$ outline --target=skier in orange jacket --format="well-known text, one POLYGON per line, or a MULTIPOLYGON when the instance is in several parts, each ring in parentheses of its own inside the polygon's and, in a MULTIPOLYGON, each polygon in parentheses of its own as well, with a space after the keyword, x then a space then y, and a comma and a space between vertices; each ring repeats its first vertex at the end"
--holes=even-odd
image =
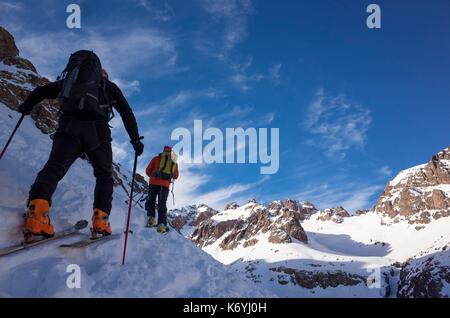
POLYGON ((167 200, 170 190, 170 186, 173 180, 177 179, 179 176, 178 166, 172 152, 172 148, 166 145, 163 152, 153 158, 146 169, 146 174, 150 177, 149 184, 148 199, 147 197, 146 207, 148 220, 147 221, 147 227, 157 227, 157 231, 163 233, 167 232, 169 229, 167 226, 167 200), (156 201, 158 198, 158 220, 156 220, 156 201))

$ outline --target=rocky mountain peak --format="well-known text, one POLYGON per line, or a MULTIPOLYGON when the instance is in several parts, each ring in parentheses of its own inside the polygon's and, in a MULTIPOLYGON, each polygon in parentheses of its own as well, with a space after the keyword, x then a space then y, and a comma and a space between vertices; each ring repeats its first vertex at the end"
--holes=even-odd
MULTIPOLYGON (((43 77, 38 74, 34 65, 29 61, 19 56, 19 50, 18 50, 13 37, 6 29, 0 27, 0 103, 4 104, 12 110, 17 110, 19 105, 25 100, 28 95, 35 87, 44 85, 49 83, 49 80, 43 77)), ((34 120, 37 127, 45 134, 53 134, 57 127, 58 121, 59 101, 55 100, 50 101, 46 100, 41 103, 41 107, 36 107, 31 115, 34 120)))
POLYGON ((379 198, 374 208, 375 211, 386 216, 396 222, 405 219, 411 224, 425 224, 430 223, 432 219, 437 219, 450 215, 450 147, 447 148, 433 156, 429 162, 400 172, 385 188, 382 194, 379 198))
POLYGON ((298 214, 299 219, 302 220, 308 219, 312 215, 319 211, 312 203, 305 201, 298 201, 290 199, 286 199, 284 200, 280 200, 272 201, 267 207, 272 213, 277 214, 281 213, 285 211, 291 211, 298 214))
POLYGON ((224 211, 220 212, 210 209, 202 210, 195 206, 189 209, 173 210, 169 212, 169 220, 172 225, 200 247, 206 247, 217 242, 218 246, 224 250, 231 250, 241 246, 245 248, 255 245, 261 240, 266 240, 271 243, 277 244, 290 243, 295 239, 304 243, 308 241, 306 234, 301 225, 302 215, 296 211, 288 209, 271 210, 267 207, 252 201, 241 207, 231 203, 226 206, 224 211))
POLYGON ((321 221, 332 221, 336 223, 341 223, 345 220, 343 219, 351 216, 350 215, 348 211, 344 208, 341 206, 337 206, 339 207, 325 209, 319 213, 317 219, 321 221))
POLYGON ((19 56, 19 51, 15 43, 14 37, 4 28, 0 26, 0 60, 2 60, 9 57, 15 57, 19 56))
POLYGON ((230 202, 232 203, 228 203, 225 207, 224 210, 234 210, 240 207, 239 206, 236 202, 230 202))

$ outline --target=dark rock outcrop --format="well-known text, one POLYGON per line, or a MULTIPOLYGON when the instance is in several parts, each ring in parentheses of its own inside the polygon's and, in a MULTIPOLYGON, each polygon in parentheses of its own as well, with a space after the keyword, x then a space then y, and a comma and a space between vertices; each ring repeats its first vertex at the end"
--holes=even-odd
POLYGON ((273 214, 277 215, 286 211, 291 211, 297 214, 299 220, 303 221, 304 220, 310 218, 310 216, 318 212, 317 208, 311 203, 306 201, 301 202, 289 199, 281 200, 271 202, 267 207, 273 214))
MULTIPOLYGON (((318 287, 324 288, 333 287, 337 287, 341 285, 346 286, 354 286, 360 284, 366 284, 366 278, 362 276, 341 271, 311 271, 289 268, 281 266, 276 268, 270 268, 271 271, 288 275, 290 278, 290 282, 303 288, 312 289, 318 287)), ((289 283, 283 275, 278 275, 278 282, 283 285, 289 283)))
POLYGON ((224 209, 225 210, 234 210, 238 208, 239 206, 236 202, 232 202, 228 204, 227 204, 224 209))
POLYGON ((450 250, 443 250, 443 251, 416 259, 411 260, 403 265, 400 272, 400 278, 398 284, 397 298, 435 298, 448 297, 448 295, 443 293, 444 282, 450 286, 450 250))

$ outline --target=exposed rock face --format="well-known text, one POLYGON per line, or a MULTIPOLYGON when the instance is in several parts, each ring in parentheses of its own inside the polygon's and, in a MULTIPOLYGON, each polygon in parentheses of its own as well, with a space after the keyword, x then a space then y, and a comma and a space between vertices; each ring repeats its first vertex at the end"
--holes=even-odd
MULTIPOLYGON (((35 87, 44 85, 50 83, 47 79, 39 75, 31 62, 18 56, 19 52, 15 44, 14 39, 10 33, 0 26, 0 102, 4 104, 11 109, 17 110, 19 105, 23 102, 30 92, 35 87)), ((58 124, 58 113, 60 105, 58 100, 49 101, 48 100, 41 102, 41 107, 35 107, 31 116, 35 121, 38 128, 45 134, 51 134, 55 132, 58 124)))
POLYGON ((335 208, 329 208, 324 210, 320 212, 317 218, 318 220, 323 221, 330 221, 330 220, 336 223, 341 223, 345 220, 343 219, 351 216, 350 215, 343 207, 339 206, 335 208))
POLYGON ((358 216, 367 214, 370 210, 366 209, 361 209, 356 211, 355 211, 354 215, 358 216))
POLYGON ((3 59, 7 57, 14 57, 19 55, 19 51, 16 45, 13 37, 7 30, 0 26, 0 59, 3 59))
POLYGON ((400 272, 400 279, 398 285, 397 297, 406 298, 437 298, 446 297, 447 293, 443 292, 444 284, 447 284, 447 290, 450 286, 450 251, 448 249, 440 252, 407 262, 402 268, 400 272))
MULTIPOLYGON (((32 90, 36 87, 48 84, 49 80, 43 77, 38 74, 34 65, 29 61, 20 57, 13 37, 5 28, 0 27, 0 102, 9 108, 17 111, 18 107, 27 97, 32 90)), ((45 134, 51 135, 56 131, 58 124, 60 100, 45 100, 38 106, 34 107, 31 117, 35 120, 36 126, 45 134)), ((114 186, 121 186, 128 195, 128 191, 124 184, 125 183, 131 184, 131 180, 127 180, 126 174, 121 173, 120 164, 114 163, 113 168, 114 186)), ((147 193, 148 186, 145 178, 137 174, 135 184, 135 192, 137 195, 147 193)))
POLYGON ((374 210, 390 218, 395 222, 405 219, 411 224, 427 224, 433 219, 437 219, 450 215, 450 147, 433 156, 431 160, 426 164, 411 168, 400 172, 386 187, 375 205, 374 210))
POLYGON ((252 201, 235 212, 235 211, 225 210, 222 214, 218 213, 217 217, 207 218, 191 233, 190 239, 200 247, 205 247, 221 239, 219 246, 225 250, 230 250, 235 248, 241 244, 245 247, 253 246, 258 243, 258 234, 266 234, 268 241, 275 244, 290 243, 295 239, 307 244, 307 237, 300 223, 302 217, 301 213, 292 210, 284 209, 279 209, 272 210, 252 201), (225 220, 221 221, 220 219, 227 211, 230 213, 225 220), (235 218, 230 217, 232 213, 236 214, 235 218))
POLYGON ((228 204, 227 204, 224 209, 225 210, 234 210, 238 208, 239 206, 236 202, 232 202, 228 204))
POLYGON ((201 204, 199 205, 193 205, 181 208, 182 209, 175 209, 168 212, 168 219, 170 223, 176 230, 180 231, 186 226, 197 227, 204 222, 209 220, 213 216, 219 212, 206 205, 201 204))
POLYGON ((360 284, 366 284, 366 278, 355 274, 352 274, 341 271, 311 271, 282 267, 272 268, 269 270, 282 274, 278 276, 278 282, 283 285, 286 284, 290 281, 293 285, 298 285, 304 288, 311 289, 318 287, 324 288, 335 287, 342 285, 347 286, 354 286, 360 284), (285 275, 288 275, 288 281, 285 275))
POLYGON ((302 221, 306 219, 310 218, 310 216, 318 212, 317 208, 311 203, 306 201, 301 202, 289 199, 281 201, 280 200, 271 202, 268 206, 268 208, 274 215, 278 215, 287 211, 291 211, 291 212, 295 213, 297 218, 302 221))
MULTIPOLYGON (((125 191, 128 196, 129 194, 128 188, 130 189, 132 180, 125 174, 122 172, 123 168, 120 163, 113 162, 113 173, 114 185, 119 186, 125 191)), ((133 190, 135 194, 135 201, 144 199, 148 192, 148 184, 144 177, 137 173, 136 173, 133 190)), ((141 201, 136 203, 143 208, 145 207, 145 202, 141 201)))

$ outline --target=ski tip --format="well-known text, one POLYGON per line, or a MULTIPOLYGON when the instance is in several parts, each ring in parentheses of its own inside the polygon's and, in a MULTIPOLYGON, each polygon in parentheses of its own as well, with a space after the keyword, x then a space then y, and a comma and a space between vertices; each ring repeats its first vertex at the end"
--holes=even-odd
POLYGON ((76 231, 83 229, 87 227, 89 223, 87 223, 89 222, 85 220, 81 220, 77 222, 74 226, 75 230, 78 230, 76 231))

